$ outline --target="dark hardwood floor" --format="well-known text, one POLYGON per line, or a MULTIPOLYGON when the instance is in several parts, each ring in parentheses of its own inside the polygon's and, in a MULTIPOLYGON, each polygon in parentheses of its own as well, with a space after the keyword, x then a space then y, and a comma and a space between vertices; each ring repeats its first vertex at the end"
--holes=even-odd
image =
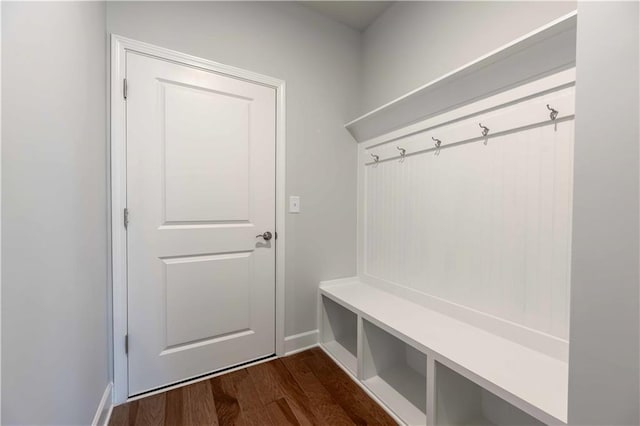
POLYGON ((115 407, 110 422, 110 426, 137 425, 231 425, 397 425, 392 419, 318 347, 291 356, 267 362, 115 407))

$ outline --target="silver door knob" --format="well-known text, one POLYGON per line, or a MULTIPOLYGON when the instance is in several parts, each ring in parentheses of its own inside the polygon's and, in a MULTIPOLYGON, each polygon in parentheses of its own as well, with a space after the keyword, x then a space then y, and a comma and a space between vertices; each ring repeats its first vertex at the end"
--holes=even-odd
POLYGON ((267 231, 262 234, 257 235, 256 238, 262 238, 267 241, 271 240, 272 238, 273 237, 271 232, 267 231))

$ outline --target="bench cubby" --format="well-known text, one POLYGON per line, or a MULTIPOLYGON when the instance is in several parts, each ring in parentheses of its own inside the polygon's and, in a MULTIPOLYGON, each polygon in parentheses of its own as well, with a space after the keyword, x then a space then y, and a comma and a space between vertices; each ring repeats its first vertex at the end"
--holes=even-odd
POLYGON ((324 348, 345 367, 353 374, 357 375, 357 315, 334 301, 326 297, 322 297, 322 316, 321 339, 324 348))
POLYGON ((443 365, 436 362, 436 417, 436 425, 441 426, 485 425, 506 426, 530 426, 545 425, 543 423, 454 371, 443 365))
POLYGON ((426 424, 426 368, 427 360, 426 355, 387 332, 363 319, 363 364, 362 379, 366 387, 403 420, 410 424, 426 424))
POLYGON ((320 345, 341 366, 400 423, 412 425, 517 425, 566 424, 568 377, 567 362, 529 348, 365 283, 355 278, 322 283, 319 290, 320 318, 320 345))

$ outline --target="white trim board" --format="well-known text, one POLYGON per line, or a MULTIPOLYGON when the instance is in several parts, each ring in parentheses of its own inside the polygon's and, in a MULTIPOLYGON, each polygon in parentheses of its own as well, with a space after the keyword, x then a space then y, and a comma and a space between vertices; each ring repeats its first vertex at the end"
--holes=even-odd
POLYGON ((438 114, 458 108, 466 103, 478 100, 557 72, 575 66, 577 11, 565 15, 420 87, 344 125, 357 141, 361 142, 372 138, 407 126, 438 114))
POLYGON ((93 419, 91 423, 92 426, 107 426, 110 419, 113 408, 112 397, 112 391, 113 383, 109 382, 107 386, 100 401, 93 419))
POLYGON ((288 356, 309 349, 318 345, 319 335, 319 330, 315 329, 310 331, 288 336, 285 339, 285 352, 284 356, 288 356))
POLYGON ((276 92, 276 228, 277 237, 275 241, 276 251, 276 338, 275 345, 276 355, 280 356, 285 353, 284 321, 285 317, 285 215, 286 141, 285 82, 282 80, 153 45, 111 34, 111 70, 110 105, 111 121, 110 125, 111 159, 110 177, 111 187, 111 225, 113 300, 113 337, 114 383, 113 399, 115 403, 122 403, 128 399, 128 370, 124 338, 127 333, 127 286, 126 263, 126 232, 124 227, 122 211, 126 206, 126 114, 125 103, 122 97, 123 82, 125 75, 125 57, 127 51, 133 51, 216 73, 227 75, 274 88, 276 92))

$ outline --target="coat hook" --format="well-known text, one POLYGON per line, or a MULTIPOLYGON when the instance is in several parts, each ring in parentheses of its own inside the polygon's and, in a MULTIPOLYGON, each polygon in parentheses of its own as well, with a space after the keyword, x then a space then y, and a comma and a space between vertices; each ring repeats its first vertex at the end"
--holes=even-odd
POLYGON ((556 120, 557 117, 559 112, 553 108, 549 106, 549 104, 546 105, 546 106, 549 111, 551 111, 550 114, 550 119, 552 120, 556 120))
POLYGON ((485 137, 489 134, 490 129, 488 127, 484 126, 480 123, 479 122, 479 127, 482 128, 482 136, 486 136, 485 137))
POLYGON ((379 156, 375 154, 371 154, 372 157, 375 163, 378 163, 379 161, 379 156))
POLYGON ((437 139, 433 137, 432 136, 432 140, 435 141, 435 146, 436 148, 440 148, 441 144, 441 140, 437 139))
POLYGON ((406 154, 406 150, 404 148, 398 147, 396 148, 400 151, 400 155, 403 159, 404 158, 406 154))

